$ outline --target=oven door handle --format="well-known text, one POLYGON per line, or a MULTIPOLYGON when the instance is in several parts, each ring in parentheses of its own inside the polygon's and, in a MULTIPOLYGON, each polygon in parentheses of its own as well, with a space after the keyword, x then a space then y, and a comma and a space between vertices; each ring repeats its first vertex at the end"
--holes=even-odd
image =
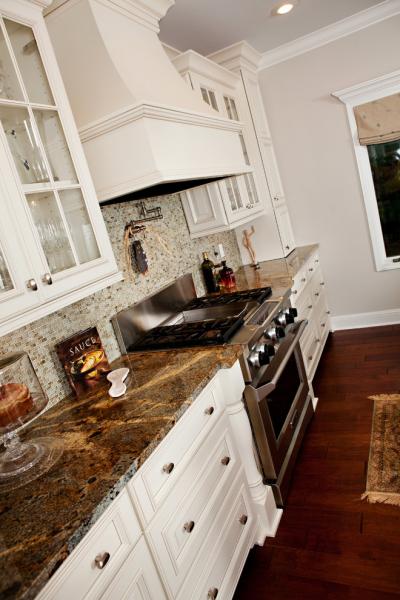
POLYGON ((276 359, 273 361, 274 373, 272 379, 268 382, 256 389, 256 394, 259 399, 264 398, 268 394, 275 389, 279 379, 285 368, 291 356, 301 337, 309 321, 304 320, 299 323, 293 338, 285 352, 284 356, 279 363, 275 363, 276 359))

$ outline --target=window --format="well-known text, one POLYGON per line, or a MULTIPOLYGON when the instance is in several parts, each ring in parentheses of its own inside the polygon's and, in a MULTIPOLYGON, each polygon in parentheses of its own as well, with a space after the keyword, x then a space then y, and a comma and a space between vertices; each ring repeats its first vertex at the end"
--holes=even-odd
POLYGON ((205 87, 201 87, 200 89, 202 94, 203 100, 208 104, 214 109, 217 111, 219 110, 218 107, 214 91, 206 88, 205 87))
POLYGON ((400 71, 332 94, 346 104, 348 117, 353 139, 366 210, 376 267, 377 271, 400 268, 400 97, 400 71))
POLYGON ((232 97, 224 96, 224 101, 226 109, 228 116, 229 119, 238 121, 239 119, 235 101, 232 97))

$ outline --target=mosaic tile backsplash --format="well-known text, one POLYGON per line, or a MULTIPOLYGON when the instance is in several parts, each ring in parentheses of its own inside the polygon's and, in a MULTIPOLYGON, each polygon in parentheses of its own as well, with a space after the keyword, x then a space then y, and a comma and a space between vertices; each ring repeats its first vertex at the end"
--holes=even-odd
POLYGON ((0 354, 22 349, 28 352, 40 381, 50 400, 49 406, 56 403, 71 391, 54 349, 56 343, 80 330, 96 325, 108 357, 110 361, 118 357, 120 353, 110 319, 116 312, 133 304, 161 288, 178 277, 188 272, 192 272, 198 294, 205 293, 200 271, 201 255, 202 251, 208 251, 212 259, 212 249, 218 242, 223 244, 228 264, 235 270, 241 263, 239 251, 234 232, 227 232, 203 237, 192 241, 189 234, 179 196, 171 195, 146 201, 146 207, 162 206, 163 220, 146 223, 146 231, 141 233, 137 239, 141 240, 148 259, 149 269, 147 275, 131 274, 127 271, 124 257, 123 238, 125 224, 132 219, 138 218, 138 210, 135 201, 104 207, 102 210, 117 262, 124 273, 124 280, 48 316, 0 338, 0 354))

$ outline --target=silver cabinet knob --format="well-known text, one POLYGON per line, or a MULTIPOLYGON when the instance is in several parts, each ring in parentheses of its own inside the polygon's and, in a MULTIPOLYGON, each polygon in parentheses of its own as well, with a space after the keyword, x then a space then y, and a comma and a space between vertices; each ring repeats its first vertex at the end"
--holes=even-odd
POLYGON ((288 250, 291 248, 289 247, 291 246, 287 245, 284 247, 288 250))
POLYGON ((307 309, 308 307, 308 309, 312 309, 313 305, 308 305, 307 309))
POLYGON ((217 597, 218 593, 218 589, 216 588, 212 588, 208 591, 207 598, 210 600, 215 600, 217 597))
POLYGON ((36 282, 35 279, 31 278, 26 282, 27 288, 31 290, 32 291, 37 291, 38 287, 36 282))
POLYGON ((45 273, 42 278, 42 281, 48 285, 52 285, 53 282, 52 277, 50 273, 45 273))
POLYGON ((313 357, 312 355, 310 356, 308 356, 308 360, 311 361, 312 361, 313 357))
POLYGON ((208 407, 207 407, 204 412, 207 415, 212 415, 214 411, 214 407, 212 406, 208 407))
POLYGON ((186 532, 191 533, 194 528, 195 524, 195 522, 193 521, 189 521, 184 524, 183 528, 186 532))
POLYGON ((318 297, 320 295, 319 292, 316 292, 315 295, 316 296, 318 297))
POLYGON ((326 325, 325 321, 324 323, 321 323, 321 327, 324 328, 326 325))
POLYGON ((325 285, 325 282, 320 282, 320 285, 323 286, 325 285))
POLYGON ((245 514, 244 514, 239 518, 239 522, 243 525, 245 525, 246 524, 248 520, 248 516, 245 514))
POLYGON ((312 267, 308 269, 310 270, 308 271, 313 272, 314 269, 312 267))
POLYGON ((103 569, 106 565, 108 562, 110 558, 110 554, 107 552, 103 552, 105 553, 99 554, 95 557, 95 564, 98 569, 103 569))
POLYGON ((306 282, 306 278, 305 277, 301 279, 301 282, 306 282))
POLYGON ((171 462, 164 465, 162 469, 164 473, 169 474, 173 471, 174 467, 174 463, 171 462))
POLYGON ((228 456, 226 456, 221 459, 221 464, 225 466, 227 466, 228 465, 230 461, 230 457, 228 456))
POLYGON ((246 206, 247 209, 251 209, 252 207, 252 206, 249 202, 246 206))

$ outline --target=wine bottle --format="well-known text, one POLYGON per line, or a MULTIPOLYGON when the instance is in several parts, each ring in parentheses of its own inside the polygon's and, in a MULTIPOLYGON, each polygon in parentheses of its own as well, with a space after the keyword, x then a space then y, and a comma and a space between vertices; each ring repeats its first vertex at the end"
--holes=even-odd
POLYGON ((216 280, 214 269, 215 267, 213 262, 208 258, 208 253, 203 251, 203 261, 201 265, 202 272, 207 292, 210 293, 214 293, 219 291, 219 287, 216 280))

